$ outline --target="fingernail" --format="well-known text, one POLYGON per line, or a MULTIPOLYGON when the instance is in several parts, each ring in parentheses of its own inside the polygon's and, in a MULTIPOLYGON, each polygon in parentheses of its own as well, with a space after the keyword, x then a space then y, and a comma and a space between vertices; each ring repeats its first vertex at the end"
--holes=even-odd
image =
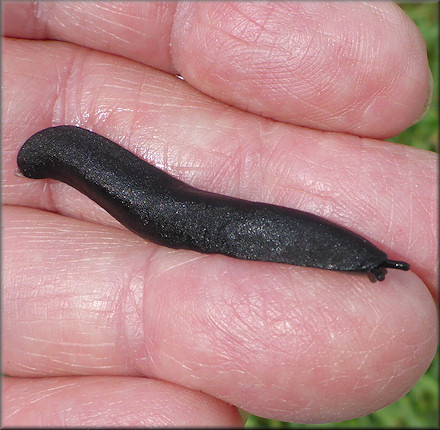
POLYGON ((432 73, 429 69, 429 83, 428 94, 424 105, 422 110, 420 114, 417 118, 411 125, 413 125, 417 123, 423 119, 427 114, 430 108, 432 100, 433 94, 433 89, 434 85, 432 73))

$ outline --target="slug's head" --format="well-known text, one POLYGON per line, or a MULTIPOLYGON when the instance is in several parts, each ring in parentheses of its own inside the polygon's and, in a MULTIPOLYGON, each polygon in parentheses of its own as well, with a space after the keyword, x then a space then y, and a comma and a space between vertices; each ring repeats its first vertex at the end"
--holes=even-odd
POLYGON ((396 269, 407 271, 410 269, 410 265, 407 263, 399 261, 389 260, 387 259, 386 261, 378 266, 372 268, 367 274, 371 282, 383 281, 387 272, 387 268, 391 268, 396 269))

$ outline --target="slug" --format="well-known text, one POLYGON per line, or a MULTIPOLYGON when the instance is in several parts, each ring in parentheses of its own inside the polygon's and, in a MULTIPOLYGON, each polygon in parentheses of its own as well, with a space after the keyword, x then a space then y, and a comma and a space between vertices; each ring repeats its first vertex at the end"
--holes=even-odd
POLYGON ((96 202, 128 229, 146 240, 171 248, 192 250, 204 253, 221 254, 245 260, 267 261, 339 271, 365 272, 372 282, 385 280, 386 268, 409 270, 409 265, 405 262, 389 260, 386 254, 361 236, 343 227, 315 215, 286 207, 234 198, 194 188, 144 161, 115 143, 95 133, 76 126, 59 126, 45 129, 31 136, 20 149, 17 158, 18 168, 25 177, 36 179, 50 178, 61 181, 75 188, 96 202))

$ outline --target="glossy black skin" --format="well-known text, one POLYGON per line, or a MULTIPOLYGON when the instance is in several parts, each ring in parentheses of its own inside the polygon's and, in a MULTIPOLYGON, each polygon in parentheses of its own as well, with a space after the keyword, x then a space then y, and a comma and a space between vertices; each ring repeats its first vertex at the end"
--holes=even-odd
POLYGON ((171 248, 192 250, 205 253, 218 253, 241 259, 267 261, 342 271, 367 272, 372 281, 384 279, 387 267, 409 270, 409 264, 388 260, 387 255, 361 236, 315 215, 289 208, 239 199, 200 190, 190 186, 147 163, 115 143, 93 132, 74 126, 59 126, 42 130, 28 139, 18 153, 17 163, 22 175, 36 179, 52 178, 67 183, 89 197, 101 206, 128 229, 145 239, 171 248))

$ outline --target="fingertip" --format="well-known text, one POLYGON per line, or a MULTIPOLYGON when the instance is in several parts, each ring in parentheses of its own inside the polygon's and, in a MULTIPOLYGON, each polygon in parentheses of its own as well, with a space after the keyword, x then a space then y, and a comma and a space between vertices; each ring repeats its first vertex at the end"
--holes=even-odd
POLYGON ((434 86, 434 82, 432 73, 430 69, 428 69, 429 73, 429 77, 428 92, 425 102, 421 111, 419 115, 410 126, 411 126, 419 122, 425 118, 429 111, 432 103, 433 94, 434 86))
POLYGON ((229 3, 186 4, 177 8, 173 37, 173 59, 176 69, 184 76, 186 81, 203 92, 240 108, 275 119, 317 129, 344 132, 375 138, 386 138, 400 133, 424 113, 429 95, 429 70, 424 40, 415 24, 398 6, 391 3, 313 3, 288 2, 252 5, 229 3))

